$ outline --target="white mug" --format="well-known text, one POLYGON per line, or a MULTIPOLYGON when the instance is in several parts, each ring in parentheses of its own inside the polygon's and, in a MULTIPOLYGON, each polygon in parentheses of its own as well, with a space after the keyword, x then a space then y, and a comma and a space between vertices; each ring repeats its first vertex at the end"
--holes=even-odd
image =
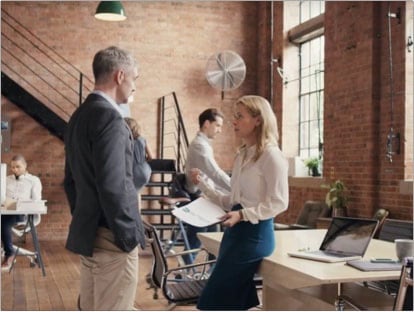
POLYGON ((395 239, 396 253, 398 258, 401 263, 405 257, 413 257, 414 249, 414 240, 408 239, 395 239))

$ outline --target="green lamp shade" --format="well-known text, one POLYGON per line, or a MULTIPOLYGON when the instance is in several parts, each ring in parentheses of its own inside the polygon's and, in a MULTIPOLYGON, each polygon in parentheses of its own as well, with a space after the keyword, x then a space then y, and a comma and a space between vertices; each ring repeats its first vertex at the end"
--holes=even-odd
POLYGON ((95 18, 106 21, 122 21, 126 19, 126 16, 125 11, 120 1, 101 1, 98 6, 95 14, 95 18))

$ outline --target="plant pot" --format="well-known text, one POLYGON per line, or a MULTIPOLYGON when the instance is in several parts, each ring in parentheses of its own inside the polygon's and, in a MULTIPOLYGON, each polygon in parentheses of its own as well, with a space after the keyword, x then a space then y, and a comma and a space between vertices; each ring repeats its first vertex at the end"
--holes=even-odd
POLYGON ((332 212, 332 216, 335 217, 346 217, 347 215, 347 208, 345 207, 336 207, 338 208, 333 208, 332 212))
POLYGON ((319 173, 318 167, 313 167, 311 170, 312 175, 313 177, 320 176, 322 175, 319 173))

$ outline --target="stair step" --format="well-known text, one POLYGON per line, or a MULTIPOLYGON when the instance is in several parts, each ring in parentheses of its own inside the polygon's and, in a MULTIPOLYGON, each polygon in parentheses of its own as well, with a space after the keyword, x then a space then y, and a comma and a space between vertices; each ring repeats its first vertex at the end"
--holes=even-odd
POLYGON ((143 208, 145 209, 140 209, 141 216, 142 215, 171 215, 171 213, 172 209, 153 209, 143 208))
POLYGON ((169 230, 176 229, 178 228, 178 224, 173 224, 175 223, 168 224, 164 223, 162 224, 156 223, 152 223, 153 226, 158 230, 169 230))
POLYGON ((146 187, 168 187, 171 183, 170 181, 166 182, 158 181, 151 181, 147 183, 146 187))
POLYGON ((156 201, 164 197, 168 197, 168 194, 163 195, 159 194, 153 195, 155 194, 146 194, 144 195, 145 194, 141 195, 141 200, 151 200, 156 201))
POLYGON ((169 172, 170 173, 175 173, 176 171, 175 160, 173 159, 154 159, 148 162, 151 168, 153 173, 165 173, 169 172))

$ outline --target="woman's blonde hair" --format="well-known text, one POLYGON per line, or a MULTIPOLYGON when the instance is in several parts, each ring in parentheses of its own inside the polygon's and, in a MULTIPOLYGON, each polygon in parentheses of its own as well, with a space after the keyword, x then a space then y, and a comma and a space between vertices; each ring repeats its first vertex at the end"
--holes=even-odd
POLYGON ((132 133, 133 138, 136 139, 141 135, 141 128, 137 121, 135 119, 127 117, 124 118, 124 119, 128 125, 132 133))
MULTIPOLYGON (((238 99, 235 104, 244 106, 252 117, 260 117, 261 123, 257 126, 255 130, 256 134, 256 152, 254 158, 254 162, 260 157, 264 150, 267 145, 278 145, 278 141, 279 137, 276 117, 268 101, 264 98, 260 96, 252 95, 246 95, 238 99)), ((242 144, 241 149, 246 146, 242 144)))

